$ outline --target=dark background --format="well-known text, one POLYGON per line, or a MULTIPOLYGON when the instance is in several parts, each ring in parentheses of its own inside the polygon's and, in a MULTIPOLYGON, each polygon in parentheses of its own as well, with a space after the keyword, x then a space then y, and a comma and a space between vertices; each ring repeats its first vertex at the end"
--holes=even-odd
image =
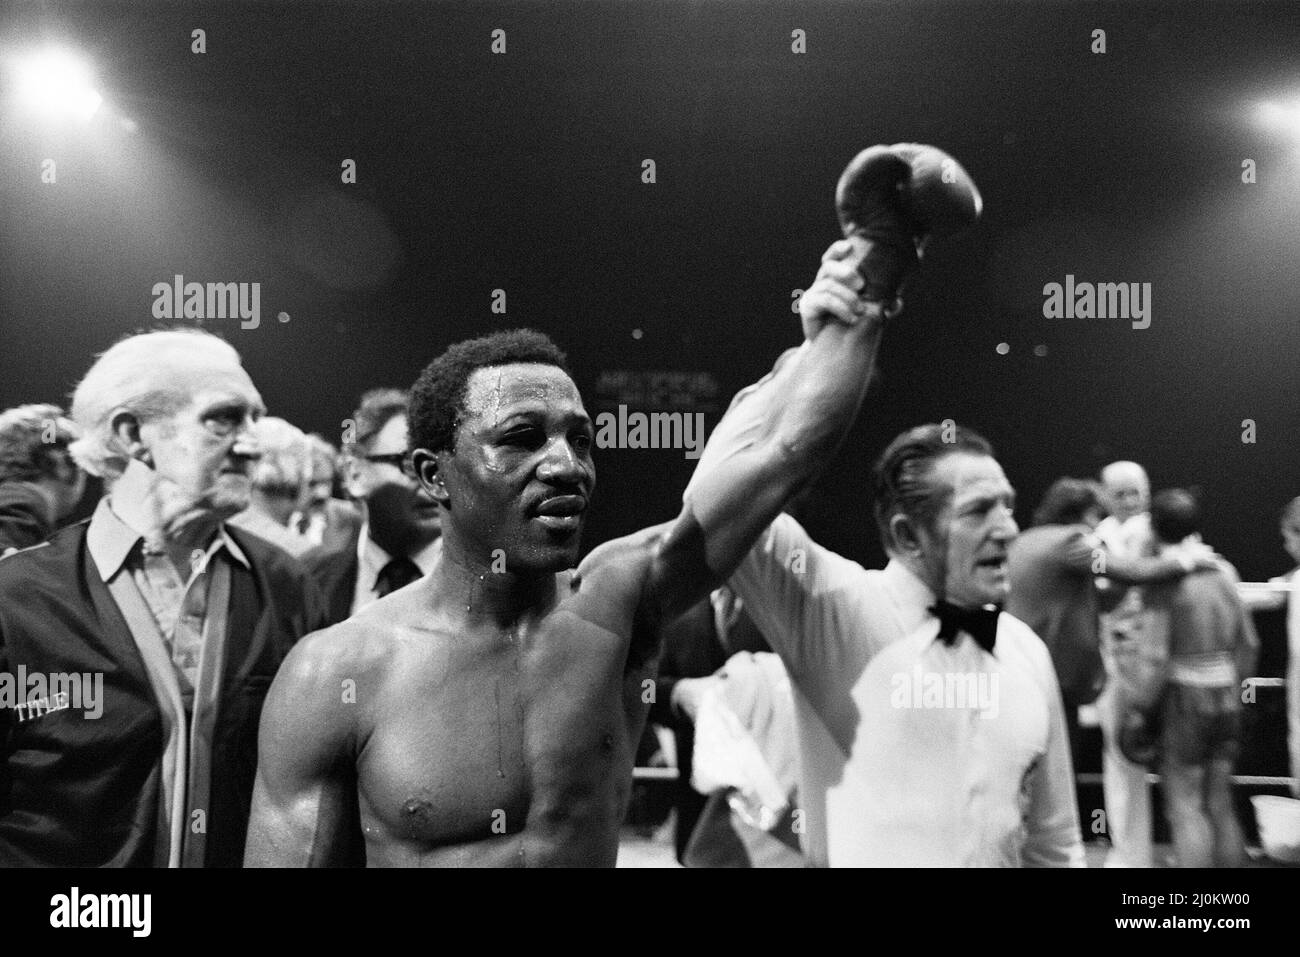
MULTIPOLYGON (((838 174, 857 151, 876 142, 933 142, 958 157, 982 189, 986 211, 976 230, 934 245, 882 350, 878 376, 861 419, 811 501, 806 523, 825 545, 870 565, 882 559, 865 500, 870 460, 897 431, 949 417, 987 434, 1021 496, 1023 525, 1049 481, 1128 457, 1146 464, 1155 486, 1199 484, 1209 507, 1206 537, 1255 581, 1289 568, 1276 528, 1279 508, 1300 491, 1294 454, 1300 414, 1296 343, 1300 138, 1258 123, 1259 101, 1300 95, 1300 13, 1295 4, 790 3, 122 4, 17 4, 0 15, 0 57, 49 39, 67 42, 92 58, 106 103, 88 126, 55 130, 0 113, 0 406, 65 398, 94 355, 128 332, 153 326, 151 285, 181 272, 189 281, 260 281, 262 326, 244 331, 235 318, 204 323, 236 345, 272 412, 334 441, 362 389, 409 382, 447 343, 502 327, 529 325, 550 333, 569 354, 585 394, 610 370, 707 372, 720 387, 720 405, 799 338, 790 291, 809 285, 824 247, 838 236, 831 199, 838 174), (1155 306, 1148 330, 1118 319, 1043 319, 1043 286, 1069 273, 1081 281, 1152 282, 1155 306), (58 184, 40 183, 42 159, 57 160, 58 184), (493 288, 508 292, 506 316, 489 311, 493 288), (342 159, 357 161, 357 184, 340 183, 342 159), (507 54, 489 52, 494 28, 507 30, 507 54), (191 29, 207 30, 207 53, 191 53, 191 29), (1241 183, 1242 159, 1258 163, 1258 184, 1241 183), (656 160, 658 183, 641 183, 642 159, 656 160), (790 52, 794 28, 807 31, 807 54, 790 52), (1090 53, 1093 28, 1106 30, 1106 54, 1090 53), (1257 443, 1242 444, 1245 418, 1256 421, 1257 443)), ((674 515, 692 465, 678 451, 603 450, 587 546, 674 515)), ((1280 673, 1279 631, 1268 620, 1270 674, 1280 673)))

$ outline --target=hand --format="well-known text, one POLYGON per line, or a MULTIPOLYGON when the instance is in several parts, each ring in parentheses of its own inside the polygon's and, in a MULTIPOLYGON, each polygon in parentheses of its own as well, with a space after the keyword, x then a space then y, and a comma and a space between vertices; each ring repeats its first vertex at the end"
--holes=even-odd
POLYGON ((805 339, 811 342, 828 322, 836 321, 851 326, 867 316, 878 317, 881 313, 879 305, 862 300, 858 295, 865 282, 856 267, 855 244, 851 239, 834 242, 822 256, 822 265, 812 286, 805 291, 798 302, 805 339))
POLYGON ((1197 554, 1193 557, 1193 561, 1197 570, 1219 569, 1226 560, 1223 556, 1207 546, 1204 546, 1210 550, 1205 554, 1197 554))
POLYGON ((1211 546, 1198 542, 1184 544, 1178 548, 1177 554, 1178 560, 1189 573, 1194 571, 1212 569, 1219 567, 1222 557, 1211 546))

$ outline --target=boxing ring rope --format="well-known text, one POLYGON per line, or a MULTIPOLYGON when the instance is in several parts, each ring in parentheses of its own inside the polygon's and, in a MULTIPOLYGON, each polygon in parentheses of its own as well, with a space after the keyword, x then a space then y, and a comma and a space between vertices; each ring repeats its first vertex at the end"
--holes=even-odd
MULTIPOLYGON (((1232 775, 1233 785, 1251 787, 1290 787, 1297 779, 1285 776, 1232 775)), ((633 781, 675 781, 680 779, 679 769, 656 767, 634 767, 633 772, 633 781)), ((1103 777, 1100 772, 1079 772, 1075 774, 1076 784, 1101 785, 1103 777)), ((1160 783, 1160 774, 1148 772, 1146 778, 1149 784, 1160 783)))
MULTIPOLYGON (((1232 775, 1232 783, 1237 786, 1256 787, 1290 787, 1296 779, 1284 776, 1232 775)), ((1083 772, 1075 774, 1076 784, 1100 785, 1103 781, 1103 775, 1099 772, 1083 772)), ((1154 784, 1159 783, 1161 779, 1159 774, 1154 772, 1147 772, 1146 779, 1148 784, 1154 784)))
MULTIPOLYGON (((1268 787, 1291 788, 1298 780, 1289 776, 1243 775, 1234 774, 1231 779, 1234 786, 1249 787, 1268 787)), ((677 781, 680 776, 677 768, 665 767, 633 767, 633 781, 677 781)), ((1253 688, 1285 688, 1286 682, 1285 677, 1250 677, 1243 683, 1253 688)), ((1099 772, 1075 772, 1076 785, 1102 785, 1103 775, 1099 772)), ((1161 780, 1160 774, 1148 771, 1146 778, 1148 784, 1158 784, 1161 780)))
MULTIPOLYGON (((1288 776, 1244 775, 1234 774, 1231 779, 1234 786, 1249 787, 1273 787, 1290 788, 1298 779, 1288 776)), ((1287 683, 1286 678, 1257 676, 1245 679, 1242 685, 1252 688, 1285 688, 1287 683)), ((1103 774, 1099 772, 1075 772, 1076 784, 1091 785, 1101 785, 1103 781, 1103 774)), ((1158 773, 1149 771, 1146 776, 1147 784, 1158 784, 1162 779, 1158 773)))

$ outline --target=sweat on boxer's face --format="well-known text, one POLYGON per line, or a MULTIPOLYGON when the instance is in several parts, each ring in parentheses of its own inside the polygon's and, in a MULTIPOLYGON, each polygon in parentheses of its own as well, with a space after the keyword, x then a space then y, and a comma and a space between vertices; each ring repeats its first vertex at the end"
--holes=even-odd
POLYGON ((517 363, 506 366, 485 367, 474 371, 467 382, 463 428, 469 429, 471 433, 497 428, 511 415, 521 412, 550 410, 554 405, 571 403, 584 414, 582 401, 576 386, 566 373, 557 367, 539 363, 517 363))
POLYGON ((557 367, 538 363, 516 363, 506 366, 483 367, 472 373, 467 383, 466 396, 466 415, 478 414, 490 419, 499 419, 503 406, 528 399, 536 399, 547 403, 553 395, 562 396, 567 392, 576 395, 576 389, 567 375, 557 367), (556 388, 562 384, 569 389, 556 388))

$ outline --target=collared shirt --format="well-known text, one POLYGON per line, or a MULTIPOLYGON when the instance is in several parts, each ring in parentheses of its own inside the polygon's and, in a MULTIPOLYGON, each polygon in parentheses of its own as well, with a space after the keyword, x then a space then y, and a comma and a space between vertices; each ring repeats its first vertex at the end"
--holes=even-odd
POLYGON ((327 525, 327 518, 323 512, 313 509, 308 511, 296 510, 291 514, 288 524, 288 528, 306 539, 311 547, 318 547, 323 543, 324 535, 327 525))
MULTIPOLYGON (((355 614, 377 599, 378 577, 385 566, 393 560, 392 556, 371 538, 368 520, 363 523, 357 544, 358 570, 351 613, 355 614)), ((442 538, 440 535, 418 552, 409 556, 419 569, 422 575, 427 576, 435 566, 441 552, 442 538)))
POLYGON ((119 607, 141 655, 160 712, 165 742, 161 762, 158 839, 170 867, 203 865, 206 828, 192 826, 206 818, 212 773, 211 761, 220 679, 223 669, 231 577, 229 561, 250 568, 247 556, 221 526, 206 549, 193 553, 189 573, 185 581, 158 543, 148 543, 141 516, 147 514, 149 485, 153 471, 133 460, 108 497, 102 498, 87 530, 87 548, 98 572, 119 607))
POLYGON ((1020 620, 1003 613, 992 655, 962 632, 950 647, 937 640, 938 620, 926 610, 936 599, 924 583, 900 563, 891 561, 884 570, 870 571, 817 545, 791 517, 782 514, 769 526, 730 580, 754 621, 784 660, 794 686, 801 751, 800 802, 806 814, 807 853, 820 866, 1084 866, 1084 862, 1061 696, 1048 652, 1040 639, 1020 620))
POLYGON ((188 578, 184 581, 168 554, 145 544, 143 533, 133 528, 114 512, 109 498, 103 498, 97 508, 87 534, 87 546, 103 581, 109 582, 124 566, 151 611, 171 655, 187 711, 192 711, 204 630, 210 612, 221 620, 217 631, 223 634, 227 609, 208 608, 208 599, 213 557, 221 551, 246 568, 251 567, 245 554, 221 526, 206 550, 194 552, 188 578))

